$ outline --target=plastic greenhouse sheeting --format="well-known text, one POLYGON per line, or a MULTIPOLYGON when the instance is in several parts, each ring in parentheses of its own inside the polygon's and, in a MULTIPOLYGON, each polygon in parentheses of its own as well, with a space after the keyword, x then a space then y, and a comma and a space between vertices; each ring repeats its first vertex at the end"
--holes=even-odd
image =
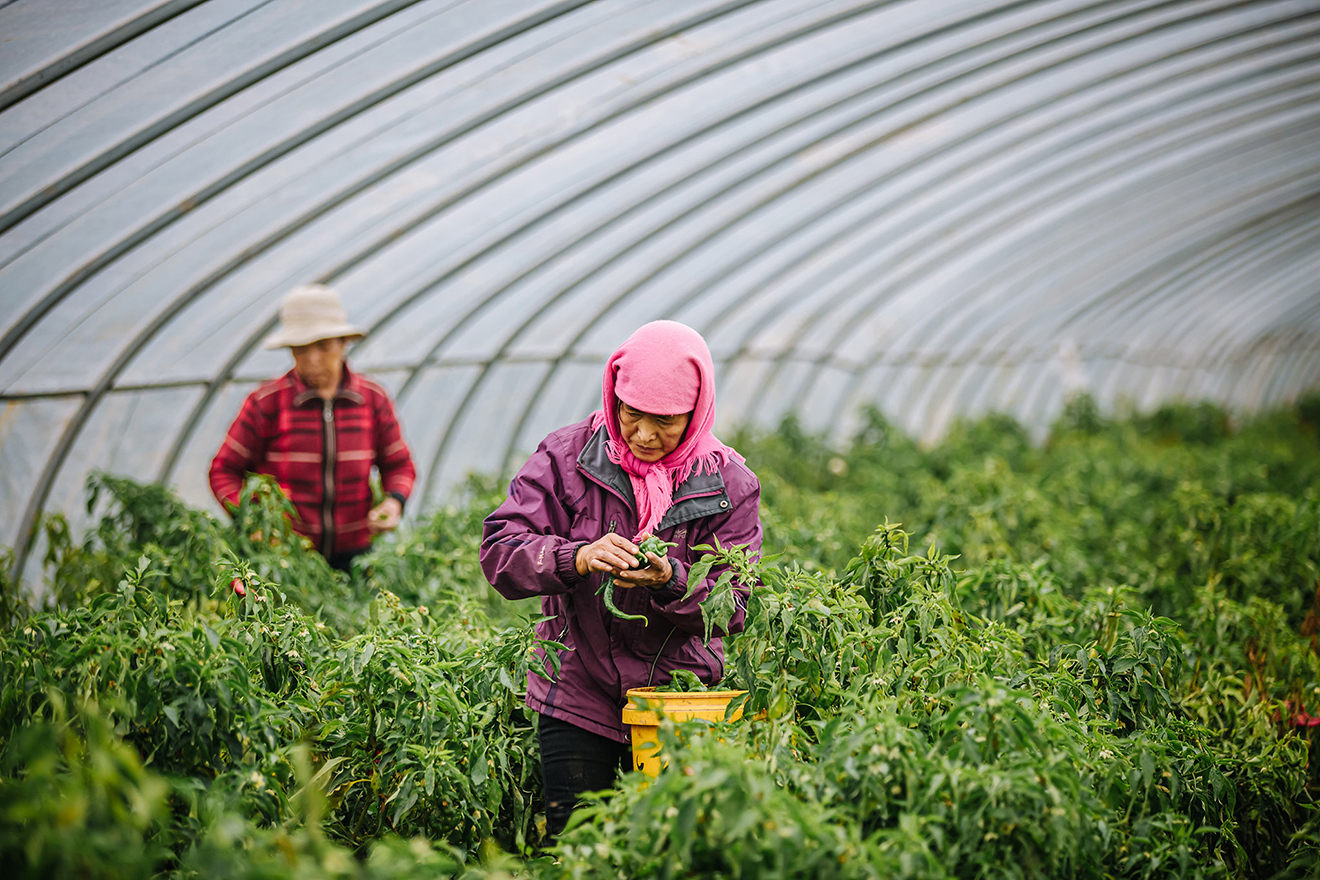
POLYGON ((722 428, 798 414, 809 428, 847 437, 869 403, 921 438, 936 438, 957 416, 1004 410, 1037 429, 1052 421, 1069 395, 1087 390, 1104 406, 1209 398, 1244 411, 1294 399, 1320 379, 1320 0, 1146 0, 1019 2, 932 0, 13 0, 0 6, 0 541, 25 565, 33 526, 46 509, 77 514, 84 477, 96 468, 175 484, 189 501, 212 506, 204 471, 247 390, 288 367, 287 354, 262 350, 284 291, 310 280, 333 285, 368 334, 350 360, 393 392, 419 468, 419 510, 444 500, 471 471, 509 471, 547 431, 593 408, 603 359, 638 324, 660 317, 689 322, 708 337, 719 368, 722 428))

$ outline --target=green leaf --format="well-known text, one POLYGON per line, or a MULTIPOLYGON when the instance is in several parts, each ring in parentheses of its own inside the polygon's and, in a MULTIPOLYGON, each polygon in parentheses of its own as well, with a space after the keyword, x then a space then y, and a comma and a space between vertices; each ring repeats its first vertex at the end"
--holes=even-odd
POLYGON ((716 560, 714 555, 706 554, 690 566, 687 575, 688 588, 684 599, 690 598, 707 578, 716 560))
POLYGON ((1148 787, 1155 775, 1155 762, 1153 756, 1147 751, 1142 751, 1139 757, 1139 762, 1143 784, 1148 787))
POLYGON ((733 583, 733 572, 731 570, 723 573, 717 580, 706 599, 701 602, 699 606, 703 619, 705 640, 708 644, 716 631, 726 632, 730 621, 738 609, 733 583))

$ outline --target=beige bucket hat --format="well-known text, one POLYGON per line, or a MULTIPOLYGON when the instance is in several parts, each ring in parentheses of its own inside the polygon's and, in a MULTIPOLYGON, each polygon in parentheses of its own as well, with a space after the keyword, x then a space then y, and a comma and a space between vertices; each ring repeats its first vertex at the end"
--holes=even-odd
POLYGON ((308 284, 293 289, 285 297, 281 305, 279 329, 265 340, 264 347, 268 349, 305 345, 321 340, 342 337, 361 338, 365 335, 362 329, 348 323, 346 313, 337 294, 329 287, 319 284, 308 284))

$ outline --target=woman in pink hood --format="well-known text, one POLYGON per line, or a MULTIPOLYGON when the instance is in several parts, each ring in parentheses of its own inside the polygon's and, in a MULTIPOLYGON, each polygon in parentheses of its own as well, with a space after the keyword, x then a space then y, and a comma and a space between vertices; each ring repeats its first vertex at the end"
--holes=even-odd
MULTIPOLYGON (((582 792, 610 787, 629 760, 629 734, 620 717, 629 688, 665 684, 676 670, 691 671, 709 685, 724 677, 723 641, 718 636, 706 643, 699 605, 723 570, 716 568, 699 584, 689 584, 686 573, 701 554, 692 548, 700 544, 747 545, 752 553, 760 553, 759 483, 740 455, 714 437, 715 395, 712 358, 700 333, 674 321, 656 321, 639 328, 608 360, 603 379, 603 407, 583 421, 549 434, 512 481, 507 500, 486 519, 480 561, 490 583, 508 599, 539 596, 546 620, 537 626, 540 638, 565 644, 557 674, 542 653, 542 675, 529 674, 526 705, 538 714, 548 832, 558 835, 582 792), (646 567, 636 565, 637 543, 650 534, 676 544, 664 558, 651 553, 646 567), (621 619, 608 611, 597 591, 606 573, 615 576, 615 605, 640 620, 621 619)), ((750 584, 738 586, 738 609, 721 636, 741 631, 750 584)))

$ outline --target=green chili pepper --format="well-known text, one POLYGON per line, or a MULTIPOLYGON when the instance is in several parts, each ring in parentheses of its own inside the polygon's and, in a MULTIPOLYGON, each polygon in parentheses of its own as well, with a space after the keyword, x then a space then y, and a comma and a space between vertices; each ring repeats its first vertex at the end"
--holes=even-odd
POLYGON ((669 684, 656 687, 654 692, 661 693, 685 693, 706 692, 711 689, 695 674, 689 670, 671 670, 671 680, 669 684))
POLYGON ((614 603, 613 598, 614 578, 612 574, 606 574, 602 581, 601 587, 598 591, 602 596, 605 607, 616 617, 626 620, 641 620, 646 626, 647 618, 643 615, 634 615, 621 611, 614 603))
POLYGON ((666 542, 656 536, 652 535, 644 539, 639 546, 639 551, 636 558, 638 565, 643 567, 650 564, 647 553, 652 553, 662 557, 667 556, 667 548, 677 546, 675 542, 666 542))
MULTIPOLYGON (((616 617, 626 620, 640 620, 647 626, 647 618, 643 615, 634 615, 623 612, 615 604, 613 598, 614 578, 613 574, 606 574, 598 591, 602 597, 605 607, 616 617)), ((660 556, 666 556, 668 547, 678 546, 672 542, 666 542, 656 536, 652 535, 643 540, 639 545, 639 551, 636 557, 637 565, 643 568, 651 563, 646 554, 650 552, 660 556)))

